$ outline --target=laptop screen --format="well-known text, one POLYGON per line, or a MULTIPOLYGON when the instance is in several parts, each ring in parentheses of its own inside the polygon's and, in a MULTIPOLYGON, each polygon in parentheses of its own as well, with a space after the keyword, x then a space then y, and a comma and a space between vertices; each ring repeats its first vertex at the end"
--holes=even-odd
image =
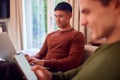
POLYGON ((12 60, 12 56, 17 53, 16 52, 16 51, 12 43, 8 34, 4 32, 3 32, 1 33, 0 34, 0 58, 4 59, 5 60, 10 60, 8 61, 12 60))

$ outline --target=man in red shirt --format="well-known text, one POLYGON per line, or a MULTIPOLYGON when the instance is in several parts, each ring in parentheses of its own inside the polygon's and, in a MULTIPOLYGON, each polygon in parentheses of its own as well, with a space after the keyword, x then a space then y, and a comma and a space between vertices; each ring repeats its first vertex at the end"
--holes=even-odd
POLYGON ((52 71, 57 70, 57 71, 61 70, 59 71, 64 71, 72 69, 78 67, 80 64, 80 62, 84 52, 84 37, 82 33, 74 29, 73 26, 70 25, 70 20, 72 16, 72 8, 70 4, 66 2, 62 2, 58 4, 57 5, 54 10, 55 12, 55 17, 56 23, 59 29, 53 32, 48 34, 41 49, 34 57, 26 56, 26 57, 30 63, 31 64, 37 64, 41 66, 49 67, 52 71))

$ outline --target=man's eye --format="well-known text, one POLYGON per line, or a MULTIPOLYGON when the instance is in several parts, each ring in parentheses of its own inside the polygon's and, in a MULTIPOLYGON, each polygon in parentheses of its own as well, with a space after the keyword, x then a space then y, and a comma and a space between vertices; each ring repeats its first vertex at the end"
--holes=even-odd
POLYGON ((56 15, 53 16, 58 17, 56 15))
POLYGON ((59 15, 60 18, 64 17, 62 16, 64 15, 59 15))
POLYGON ((91 11, 84 9, 86 10, 82 10, 81 13, 84 14, 89 14, 90 12, 91 11))
POLYGON ((89 14, 90 12, 91 11, 86 11, 85 14, 89 14))

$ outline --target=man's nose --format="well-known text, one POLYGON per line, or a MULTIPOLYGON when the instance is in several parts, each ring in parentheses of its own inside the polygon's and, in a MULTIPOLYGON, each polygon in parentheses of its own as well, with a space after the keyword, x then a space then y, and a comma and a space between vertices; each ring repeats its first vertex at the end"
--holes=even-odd
POLYGON ((86 26, 88 24, 87 17, 81 14, 80 21, 80 25, 82 26, 86 26))
POLYGON ((82 26, 86 26, 88 23, 86 19, 81 19, 80 23, 82 26))
POLYGON ((58 17, 54 18, 56 19, 56 22, 60 20, 60 18, 58 17))

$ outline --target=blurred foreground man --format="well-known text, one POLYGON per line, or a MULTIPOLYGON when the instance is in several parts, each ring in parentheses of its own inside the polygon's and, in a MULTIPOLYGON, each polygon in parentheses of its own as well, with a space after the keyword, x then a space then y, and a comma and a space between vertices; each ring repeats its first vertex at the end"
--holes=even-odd
POLYGON ((51 73, 42 67, 38 66, 33 67, 33 70, 37 75, 39 79, 40 80, 120 80, 120 49, 120 27, 120 0, 79 0, 79 4, 81 15, 81 25, 85 26, 90 31, 91 35, 91 39, 94 40, 105 38, 107 39, 107 43, 103 45, 100 46, 95 52, 82 66, 72 70, 65 72, 51 73))

